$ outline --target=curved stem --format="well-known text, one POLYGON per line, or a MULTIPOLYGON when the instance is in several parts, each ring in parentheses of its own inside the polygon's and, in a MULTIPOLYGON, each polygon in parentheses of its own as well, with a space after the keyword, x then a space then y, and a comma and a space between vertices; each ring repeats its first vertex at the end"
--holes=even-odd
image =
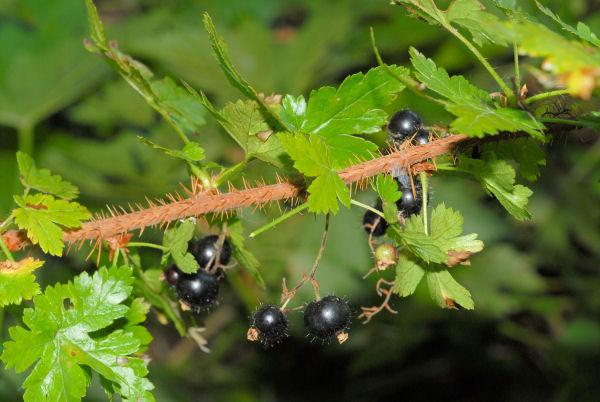
POLYGON ((444 24, 444 28, 445 28, 464 44, 475 56, 498 84, 507 97, 511 104, 514 104, 515 97, 513 92, 510 88, 498 74, 476 47, 455 28, 451 25, 447 24, 448 25, 444 24))
POLYGON ((15 260, 5 243, 2 237, 0 235, 0 248, 4 253, 5 254, 7 259, 13 262, 15 261, 15 260))
POLYGON ((519 62, 518 47, 516 42, 514 42, 513 45, 514 67, 515 65, 515 93, 517 98, 520 98, 521 81, 520 74, 519 62))
POLYGON ((237 164, 225 170, 216 177, 215 183, 215 187, 219 186, 228 180, 239 172, 244 169, 244 168, 248 162, 248 159, 245 159, 237 164))
POLYGON ((32 156, 33 152, 34 144, 34 128, 33 124, 27 123, 18 127, 18 144, 19 150, 31 156, 32 156))
POLYGON ((249 237, 253 238, 253 237, 257 236, 265 231, 274 227, 278 224, 299 213, 309 208, 309 203, 304 203, 288 212, 282 215, 270 223, 263 226, 250 233, 249 237))
POLYGON ((126 245, 126 247, 144 247, 157 249, 165 251, 169 249, 167 247, 151 243, 143 242, 131 242, 126 245))
POLYGON ((384 214, 380 211, 374 208, 360 202, 353 199, 351 199, 350 203, 372 212, 383 218, 385 217, 384 214))
POLYGON ((570 90, 566 89, 560 89, 562 90, 558 90, 550 91, 538 94, 525 99, 523 102, 526 105, 541 100, 557 96, 564 95, 568 95, 570 90))
POLYGON ((422 203, 423 218, 424 228, 425 235, 429 235, 428 230, 428 212, 427 208, 428 198, 428 192, 427 173, 423 170, 420 174, 420 179, 421 181, 423 198, 422 203))

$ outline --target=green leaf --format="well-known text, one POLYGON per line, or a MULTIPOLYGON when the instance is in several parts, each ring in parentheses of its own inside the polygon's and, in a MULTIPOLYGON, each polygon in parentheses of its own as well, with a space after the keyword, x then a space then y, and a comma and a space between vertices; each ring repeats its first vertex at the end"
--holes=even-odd
POLYGON ((452 130, 471 136, 481 137, 487 134, 497 134, 502 131, 516 132, 525 131, 535 138, 544 141, 544 137, 540 130, 544 129, 543 125, 531 117, 525 111, 500 107, 494 103, 489 94, 471 84, 462 76, 449 76, 445 69, 436 66, 433 60, 427 58, 415 49, 411 47, 410 51, 412 64, 416 70, 416 78, 426 84, 427 88, 444 97, 448 100, 443 102, 446 109, 458 118, 451 123, 452 130))
POLYGON ((396 268, 396 277, 394 287, 393 285, 392 291, 402 297, 406 297, 414 293, 418 285, 425 274, 425 269, 415 262, 409 259, 405 255, 400 255, 398 261, 396 268))
POLYGON ((64 245, 62 238, 62 231, 60 225, 67 228, 76 228, 81 227, 81 221, 90 218, 90 213, 86 208, 75 202, 70 202, 63 200, 56 200, 52 196, 45 194, 35 194, 24 197, 14 196, 15 201, 21 207, 14 210, 15 222, 20 229, 27 230, 27 235, 33 244, 39 244, 43 251, 57 256, 61 255, 64 245))
POLYGON ((191 162, 196 162, 201 160, 205 158, 204 150, 198 143, 194 142, 190 142, 186 144, 181 150, 171 149, 161 146, 141 136, 136 137, 143 143, 156 149, 161 150, 170 156, 191 162))
POLYGON ((242 148, 246 153, 247 158, 254 157, 278 167, 285 167, 289 166, 289 162, 286 157, 284 148, 274 130, 274 125, 269 123, 261 111, 259 105, 254 101, 249 100, 245 101, 238 100, 236 103, 227 103, 221 112, 213 112, 218 114, 217 119, 223 127, 242 148))
POLYGON ((471 310, 474 309, 474 304, 470 292, 456 281, 446 269, 444 269, 437 271, 427 271, 427 281, 431 297, 441 308, 457 308, 457 305, 465 309, 471 310))
POLYGON ((334 168, 334 162, 331 157, 328 147, 318 135, 311 134, 309 139, 302 134, 281 134, 280 138, 288 153, 294 161, 294 167, 307 176, 312 177, 317 176, 307 189, 309 194, 308 199, 310 212, 322 213, 327 213, 330 211, 335 215, 339 210, 338 199, 345 206, 350 206, 350 194, 348 188, 337 174, 334 168))
POLYGON ((168 258, 169 254, 173 259, 178 268, 185 273, 196 273, 200 267, 194 256, 188 252, 188 243, 194 235, 195 225, 191 220, 185 220, 185 221, 176 226, 166 230, 163 239, 163 246, 167 247, 168 251, 163 254, 163 263, 165 263, 168 258))
POLYGON ((156 80, 150 83, 152 89, 156 95, 158 102, 163 112, 167 114, 177 125, 189 133, 193 133, 197 131, 198 127, 205 124, 204 114, 205 112, 201 104, 182 87, 178 85, 169 77, 166 77, 161 80, 156 80))
POLYGON ((234 256, 236 259, 249 274, 262 288, 266 287, 265 283, 258 269, 260 264, 256 257, 249 251, 244 246, 245 239, 242 222, 239 218, 235 218, 232 222, 228 223, 227 228, 229 232, 229 236, 233 249, 234 256))
POLYGON ((425 20, 431 24, 439 24, 447 29, 456 24, 468 30, 472 36, 474 41, 480 46, 487 42, 501 44, 506 44, 506 38, 493 34, 497 31, 490 29, 500 22, 495 15, 484 11, 485 7, 477 0, 456 0, 451 3, 447 10, 440 10, 432 0, 394 0, 398 4, 403 4, 412 14, 425 20))
POLYGON ((376 182, 376 189, 382 201, 382 208, 387 222, 393 224, 398 222, 398 209, 396 203, 401 197, 402 193, 399 189, 397 181, 391 176, 380 173, 377 177, 376 182))
POLYGON ((267 105, 258 93, 239 73, 232 64, 226 43, 218 34, 210 16, 208 13, 204 13, 203 20, 204 26, 209 38, 209 40, 215 56, 227 78, 232 85, 243 93, 247 97, 251 100, 257 102, 261 111, 272 118, 280 128, 286 128, 285 124, 281 119, 278 114, 267 105))
POLYGON ((20 175, 20 180, 24 187, 37 190, 41 192, 53 194, 60 198, 71 200, 77 198, 79 191, 75 186, 68 182, 63 180, 59 175, 52 175, 48 169, 37 169, 34 161, 30 156, 18 150, 17 155, 17 159, 20 175))
POLYGON ((86 4, 88 16, 88 20, 90 25, 91 35, 94 41, 104 43, 106 42, 104 30, 102 23, 99 18, 98 12, 92 0, 86 0, 86 4))
POLYGON ((301 95, 295 98, 291 95, 286 95, 282 101, 282 108, 280 112, 280 115, 282 119, 289 127, 295 131, 300 131, 301 127, 305 120, 307 105, 306 101, 303 95, 301 95))
POLYGON ((536 2, 537 7, 545 14, 551 18, 561 26, 565 30, 596 47, 600 47, 600 39, 591 30, 587 25, 582 22, 578 22, 576 29, 569 25, 564 22, 560 17, 555 14, 549 9, 545 7, 537 1, 536 2))
MULTIPOLYGON (((374 143, 351 135, 379 132, 386 123, 388 114, 382 109, 390 104, 405 87, 382 67, 377 67, 370 70, 366 74, 358 73, 347 77, 338 88, 324 87, 311 92, 308 104, 301 95, 298 99, 287 94, 282 103, 281 117, 295 131, 316 134, 322 137, 329 148, 337 170, 360 160, 372 158, 378 147, 374 143)), ((388 66, 392 73, 405 74, 408 70, 402 67, 388 66)))
POLYGON ((0 308, 9 304, 19 304, 23 299, 28 300, 40 293, 40 289, 39 284, 35 282, 35 277, 32 273, 34 270, 42 266, 44 262, 29 257, 17 262, 5 261, 0 263, 0 308))
POLYGON ((103 378, 113 383, 116 390, 127 400, 153 400, 150 390, 154 387, 145 377, 147 370, 143 360, 133 357, 147 341, 135 338, 135 333, 119 327, 115 320, 125 318, 130 308, 123 304, 131 292, 133 279, 130 268, 125 267, 102 267, 92 276, 84 272, 66 285, 59 284, 47 287, 45 293, 34 298, 35 309, 25 309, 22 322, 30 329, 18 326, 10 328, 9 332, 12 339, 4 343, 4 351, 0 358, 9 368, 13 367, 18 372, 22 372, 37 361, 33 370, 24 383, 26 401, 61 400, 81 400, 91 379, 84 366, 92 368, 103 378), (106 335, 101 331, 112 325, 115 329, 106 335))
POLYGON ((515 184, 515 179, 516 173, 513 167, 509 163, 502 159, 497 159, 496 155, 492 152, 487 152, 484 160, 477 160, 464 157, 460 157, 459 160, 461 171, 474 175, 481 183, 483 188, 489 193, 493 194, 509 213, 518 220, 522 221, 531 218, 531 213, 525 208, 532 193, 530 189, 524 186, 515 184))
POLYGON ((435 239, 439 247, 447 254, 451 251, 459 252, 464 251, 470 253, 477 253, 483 249, 483 242, 477 239, 477 234, 461 235, 463 230, 463 218, 460 212, 446 207, 442 202, 431 212, 430 233, 431 237, 435 239))
POLYGON ((499 159, 511 159, 519 164, 519 171, 524 178, 531 182, 535 181, 540 175, 540 166, 546 166, 545 153, 531 138, 518 138, 510 141, 501 141, 497 143, 490 143, 483 145, 482 154, 485 154, 490 151, 494 152, 499 159))
MULTIPOLYGON (((404 85, 397 81, 381 67, 371 68, 366 74, 359 73, 346 77, 340 86, 336 89, 332 87, 323 87, 311 92, 302 125, 299 127, 299 131, 317 134, 324 137, 333 136, 340 134, 355 134, 374 133, 380 131, 387 121, 387 115, 382 109, 393 101, 398 93, 404 89, 404 85)), ((401 74, 406 68, 394 66, 388 66, 392 71, 401 74)))

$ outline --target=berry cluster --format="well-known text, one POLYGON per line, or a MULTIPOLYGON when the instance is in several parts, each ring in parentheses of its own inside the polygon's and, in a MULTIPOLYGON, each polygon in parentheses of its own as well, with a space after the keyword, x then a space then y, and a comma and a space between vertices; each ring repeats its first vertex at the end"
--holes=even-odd
POLYGON ((398 146, 402 144, 407 140, 410 140, 412 145, 423 145, 429 143, 429 131, 423 128, 423 123, 419 115, 413 111, 407 109, 395 113, 390 120, 388 127, 388 134, 394 145, 398 146))
POLYGON ((188 249, 195 258, 200 266, 197 272, 193 274, 186 274, 174 265, 168 268, 164 274, 165 281, 176 290, 176 294, 180 301, 194 312, 197 313, 210 306, 216 301, 220 285, 220 281, 224 278, 224 273, 222 267, 229 263, 232 253, 232 247, 226 239, 219 246, 219 237, 215 235, 209 235, 197 241, 193 240, 188 243, 188 249))
MULTIPOLYGON (((328 296, 323 298, 319 298, 309 303, 304 310, 304 323, 310 335, 322 340, 327 340, 335 336, 341 344, 349 337, 345 331, 350 323, 351 315, 350 307, 346 301, 336 296, 328 296)), ((252 341, 258 340, 266 346, 271 346, 288 336, 288 319, 281 309, 273 305, 266 305, 255 312, 251 319, 247 338, 252 341)))
MULTIPOLYGON (((419 115, 411 110, 401 110, 393 115, 388 125, 388 136, 395 146, 403 146, 408 139, 412 145, 423 145, 429 142, 429 131, 423 128, 423 123, 419 115)), ((405 219, 412 215, 421 213, 423 198, 421 185, 415 185, 408 173, 395 177, 398 186, 398 190, 402 192, 402 196, 396 203, 398 210, 399 218, 405 219)), ((378 237, 384 235, 389 225, 390 224, 373 211, 366 211, 363 217, 363 227, 366 232, 374 237, 378 237)), ((378 211, 382 212, 382 204, 380 199, 373 207, 378 211)))

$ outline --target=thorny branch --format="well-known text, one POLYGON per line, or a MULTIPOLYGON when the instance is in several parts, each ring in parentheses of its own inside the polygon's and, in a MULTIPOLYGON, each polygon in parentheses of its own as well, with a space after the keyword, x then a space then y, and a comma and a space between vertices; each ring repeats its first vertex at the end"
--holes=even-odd
MULTIPOLYGON (((99 242, 139 229, 141 234, 146 227, 161 224, 167 224, 175 220, 193 216, 199 216, 209 213, 225 213, 231 210, 252 206, 259 206, 272 201, 287 200, 302 196, 305 190, 304 184, 291 181, 281 181, 275 184, 250 187, 240 190, 231 187, 231 191, 227 193, 211 192, 207 191, 196 193, 194 189, 190 193, 189 198, 176 197, 169 195, 168 200, 148 201, 149 206, 145 208, 136 204, 137 210, 130 206, 129 212, 120 206, 120 212, 115 208, 108 208, 111 216, 98 216, 83 224, 78 230, 63 230, 63 241, 70 243, 82 243, 87 240, 99 242)), ((347 184, 361 182, 381 172, 388 172, 394 169, 406 168, 414 164, 452 151, 457 144, 471 139, 465 135, 457 134, 430 142, 424 145, 396 151, 378 158, 353 165, 337 172, 341 179, 347 184)), ((11 251, 16 251, 29 243, 23 232, 12 230, 1 235, 4 241, 11 251)))

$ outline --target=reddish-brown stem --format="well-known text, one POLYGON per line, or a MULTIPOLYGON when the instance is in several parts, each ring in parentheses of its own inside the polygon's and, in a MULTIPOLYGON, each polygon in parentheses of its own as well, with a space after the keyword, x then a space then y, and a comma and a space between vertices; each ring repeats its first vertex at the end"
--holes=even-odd
MULTIPOLYGON (((290 181, 239 190, 233 190, 227 193, 214 193, 206 192, 195 194, 185 199, 177 200, 173 199, 160 205, 151 204, 148 208, 103 218, 94 219, 84 223, 80 229, 63 231, 63 241, 70 243, 88 240, 105 240, 138 229, 142 230, 148 226, 163 224, 187 217, 232 210, 300 196, 305 189, 302 184, 294 183, 290 181)), ((406 168, 411 165, 451 151, 457 143, 468 139, 467 135, 452 135, 421 146, 400 150, 381 157, 354 165, 338 171, 340 178, 348 185, 376 175, 381 172, 388 172, 394 169, 406 168)), ((2 234, 3 239, 12 251, 24 246, 25 241, 24 236, 13 230, 2 234)))

